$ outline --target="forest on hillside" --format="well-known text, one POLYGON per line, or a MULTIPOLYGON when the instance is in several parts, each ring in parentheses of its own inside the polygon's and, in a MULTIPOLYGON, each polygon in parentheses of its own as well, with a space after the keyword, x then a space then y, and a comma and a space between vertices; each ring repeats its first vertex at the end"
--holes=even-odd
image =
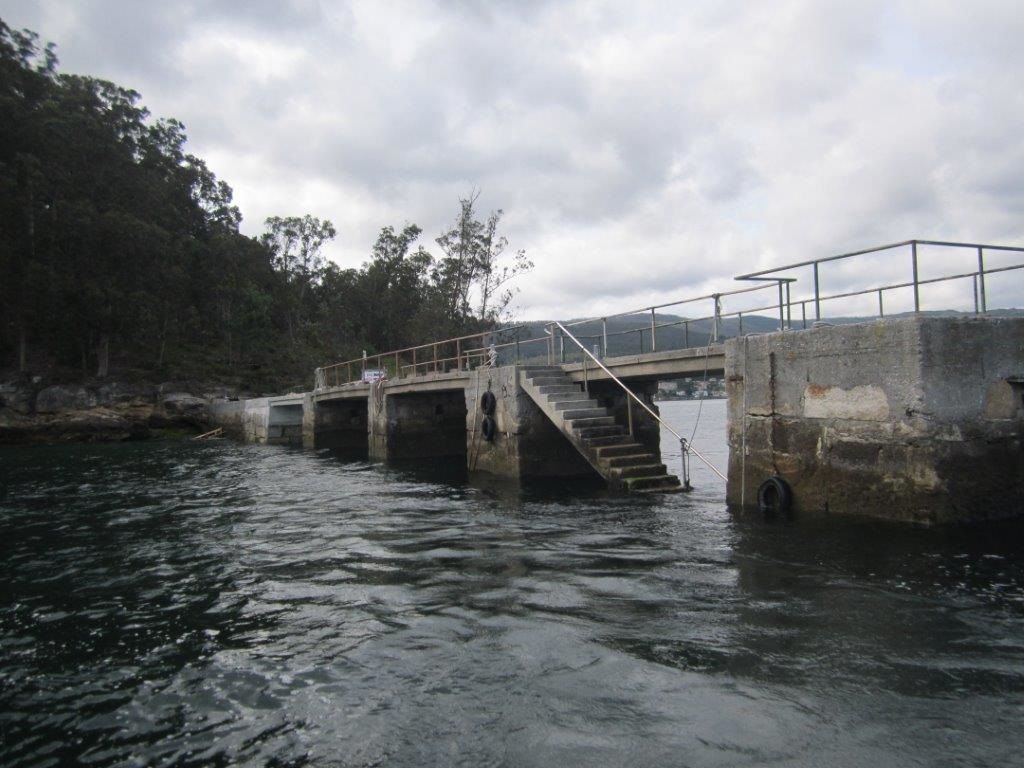
POLYGON ((61 380, 113 377, 143 380, 186 378, 227 383, 250 390, 271 390, 308 382, 316 365, 495 327, 507 315, 514 277, 532 266, 523 251, 511 251, 499 228, 502 212, 479 213, 477 191, 453 203, 453 225, 435 238, 436 256, 421 243, 422 230, 414 224, 383 227, 360 269, 343 269, 323 258, 323 247, 337 234, 331 222, 305 214, 268 217, 263 235, 251 238, 238 231, 242 218, 229 185, 186 149, 185 125, 172 118, 152 118, 135 91, 101 79, 59 72, 56 48, 28 30, 13 30, 0 19, 0 285, 0 369, 61 380))

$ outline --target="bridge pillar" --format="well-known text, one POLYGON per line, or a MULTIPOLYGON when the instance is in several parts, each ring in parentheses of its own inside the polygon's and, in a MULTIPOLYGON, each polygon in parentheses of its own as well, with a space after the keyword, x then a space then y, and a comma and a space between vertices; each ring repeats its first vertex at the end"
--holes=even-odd
POLYGON ((464 394, 461 385, 456 389, 391 393, 386 388, 371 387, 368 403, 369 443, 369 456, 378 460, 394 460, 424 458, 464 457, 466 449, 465 425, 466 421, 464 394))
POLYGON ((303 445, 308 448, 328 448, 353 452, 366 453, 368 449, 368 404, 366 398, 342 399, 317 399, 313 393, 306 393, 303 405, 303 445))
POLYGON ((726 343, 729 461, 727 500, 731 505, 756 506, 758 486, 773 474, 783 477, 793 489, 794 512, 855 514, 931 523, 1018 516, 1024 499, 1024 318, 913 318, 768 334, 731 340, 726 343))
POLYGON ((511 366, 475 370, 465 388, 466 416, 467 466, 471 472, 483 472, 504 477, 524 479, 589 477, 599 477, 577 450, 519 386, 519 366, 511 366), (495 430, 492 440, 487 440, 483 433, 484 412, 480 404, 485 392, 491 392, 495 399, 495 430))

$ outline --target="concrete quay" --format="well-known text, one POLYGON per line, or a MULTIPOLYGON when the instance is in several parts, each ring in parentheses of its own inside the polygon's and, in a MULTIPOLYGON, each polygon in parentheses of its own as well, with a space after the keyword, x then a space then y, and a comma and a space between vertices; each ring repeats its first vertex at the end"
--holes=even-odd
MULTIPOLYGON (((792 492, 792 513, 861 515, 931 524, 1014 516, 1024 511, 1024 318, 946 318, 916 316, 854 325, 828 326, 739 337, 714 346, 605 359, 604 365, 657 414, 653 396, 659 379, 726 374, 729 454, 727 500, 732 507, 757 508, 759 488, 771 478, 781 478, 792 492)), ((469 470, 514 478, 600 477, 612 488, 630 491, 679 489, 679 481, 661 464, 658 422, 634 404, 630 409, 624 390, 597 366, 574 363, 548 366, 505 366, 424 374, 375 383, 355 383, 303 393, 213 405, 211 420, 245 441, 357 450, 378 461, 441 457, 464 462, 469 470)))

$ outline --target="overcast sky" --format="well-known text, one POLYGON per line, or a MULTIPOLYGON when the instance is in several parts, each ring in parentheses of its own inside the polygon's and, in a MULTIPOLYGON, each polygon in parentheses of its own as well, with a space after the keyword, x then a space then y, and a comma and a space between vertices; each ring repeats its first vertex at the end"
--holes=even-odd
MULTIPOLYGON (((633 2, 281 0, 147 2, 143 0, 0 0, 0 15, 13 28, 29 28, 57 44, 62 71, 103 77, 139 91, 151 113, 185 122, 191 150, 233 187, 246 234, 259 234, 266 216, 311 214, 333 220, 339 234, 328 255, 344 267, 363 263, 381 226, 417 223, 427 249, 439 254, 433 239, 455 218, 459 197, 479 188, 481 213, 501 207, 511 249, 525 249, 537 268, 520 282, 519 317, 588 316, 730 287, 732 276, 752 269, 915 237, 1021 244, 1024 240, 1024 12, 1017 1, 794 2, 633 2)), ((883 273, 906 279, 907 260, 900 255, 866 268, 829 272, 830 288, 883 273)))

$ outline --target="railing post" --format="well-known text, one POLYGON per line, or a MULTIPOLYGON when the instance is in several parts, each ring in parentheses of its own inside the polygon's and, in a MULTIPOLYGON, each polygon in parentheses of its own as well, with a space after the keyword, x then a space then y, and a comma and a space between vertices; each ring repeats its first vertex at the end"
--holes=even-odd
POLYGON ((792 330, 791 294, 791 281, 786 281, 786 317, 787 327, 792 330))
POLYGON ((743 337, 743 313, 739 311, 738 316, 738 335, 743 337))
POLYGON ((417 353, 415 348, 413 348, 412 353, 412 376, 418 376, 417 367, 417 353))
MULTIPOLYGON (((821 320, 820 309, 819 277, 819 267, 818 262, 814 262, 813 266, 815 315, 815 320, 821 320)), ((806 325, 806 319, 804 323, 806 325)))
POLYGON ((520 361, 520 341, 518 337, 515 340, 515 363, 518 365, 520 361))
POLYGON ((883 292, 883 289, 880 288, 878 291, 878 295, 879 317, 884 318, 883 292))
POLYGON ((564 335, 561 333, 559 333, 559 360, 561 364, 565 364, 565 354, 564 335))
POLYGON ((779 329, 781 331, 785 329, 784 311, 783 290, 783 281, 779 279, 778 283, 779 315, 780 324, 779 329))
POLYGON ((911 241, 912 255, 912 270, 914 301, 914 309, 915 313, 920 311, 919 286, 917 247, 917 240, 911 241))
POLYGON ((684 347, 689 349, 689 322, 687 319, 684 323, 684 347))
POLYGON ((603 352, 602 357, 607 358, 608 356, 607 324, 607 318, 602 318, 602 346, 603 352))
POLYGON ((456 370, 461 372, 461 340, 456 340, 456 370))
POLYGON ((628 431, 631 438, 634 436, 634 428, 632 406, 632 400, 627 391, 626 397, 627 409, 628 431))
POLYGON ((719 338, 721 314, 721 309, 720 294, 713 294, 714 310, 713 317, 712 336, 711 341, 718 342, 719 338))
POLYGON ((978 281, 978 275, 972 275, 974 307, 975 314, 979 314, 979 304, 978 281))
POLYGON ((399 354, 397 351, 394 356, 395 372, 395 377, 396 379, 401 377, 400 370, 400 363, 399 354))
POLYGON ((987 308, 984 261, 983 252, 983 247, 978 247, 979 289, 980 309, 982 313, 987 313, 987 308))
POLYGON ((657 351, 656 338, 656 316, 655 309, 653 306, 650 311, 651 313, 651 335, 652 333, 651 349, 652 353, 657 351))
POLYGON ((806 329, 807 327, 806 304, 806 300, 802 300, 801 303, 802 325, 802 329, 806 329))
POLYGON ((433 364, 434 372, 436 375, 438 368, 438 344, 434 342, 432 352, 433 350, 433 364))

